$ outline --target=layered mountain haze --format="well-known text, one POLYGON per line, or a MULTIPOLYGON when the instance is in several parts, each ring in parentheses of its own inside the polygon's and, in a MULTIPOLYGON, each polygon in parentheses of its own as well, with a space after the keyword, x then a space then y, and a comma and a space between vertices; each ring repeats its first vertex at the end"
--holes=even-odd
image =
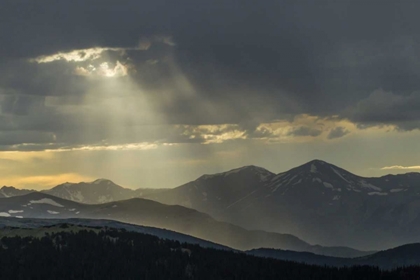
MULTIPOLYGON (((373 266, 359 266, 342 268, 301 264, 299 259, 293 262, 257 257, 241 252, 233 251, 226 248, 215 248, 213 244, 197 245, 196 240, 190 240, 186 243, 181 243, 172 237, 167 239, 155 234, 145 233, 143 228, 130 227, 127 231, 124 226, 106 227, 101 221, 84 224, 61 222, 56 221, 47 225, 28 228, 20 228, 0 227, 0 279, 7 279, 159 279, 163 280, 170 279, 247 279, 251 280, 258 279, 306 280, 345 279, 351 280, 370 279, 402 279, 411 280, 419 278, 420 272, 418 267, 397 268, 390 271, 385 271, 373 266)), ((394 264, 409 264, 418 259, 418 250, 406 255, 402 253, 394 264)), ((388 264, 386 259, 378 264, 388 264)), ((296 253, 304 256, 310 253, 296 253)), ((332 259, 324 257, 319 259, 332 259)))
POLYGON ((409 242, 419 241, 417 237, 420 229, 416 220, 420 218, 420 173, 411 173, 400 175, 389 175, 377 178, 367 178, 358 176, 338 167, 320 160, 315 160, 277 175, 258 167, 246 167, 215 175, 207 175, 177 188, 146 197, 165 203, 184 205, 208 213, 218 219, 230 222, 249 228, 288 233, 298 236, 312 243, 333 246, 344 245, 354 247, 374 249, 397 246, 409 242))
POLYGON ((66 224, 70 225, 104 229, 108 228, 121 229, 132 232, 138 232, 153 235, 163 239, 174 240, 183 243, 197 244, 204 248, 212 248, 222 250, 233 250, 231 248, 187 235, 172 231, 158 228, 129 224, 110 220, 78 219, 80 218, 62 219, 54 219, 50 218, 46 219, 40 219, 22 218, 18 219, 11 217, 0 217, 0 238, 6 236, 13 236, 17 235, 24 236, 32 236, 43 237, 44 235, 43 228, 53 228, 55 227, 63 229, 60 225, 66 224), (32 231, 34 229, 41 229, 39 230, 32 231))
POLYGON ((248 253, 256 256, 265 257, 298 262, 315 265, 339 267, 347 266, 364 265, 374 266, 383 269, 393 269, 399 267, 404 267, 419 265, 420 263, 420 243, 416 243, 412 244, 408 244, 394 248, 370 254, 366 256, 354 258, 341 258, 319 255, 313 253, 288 251, 271 249, 261 249, 251 250, 246 253, 248 253))
MULTIPOLYGON (((40 238, 45 237, 46 233, 50 235, 59 232, 67 232, 85 230, 99 231, 104 230, 115 229, 152 235, 162 239, 177 241, 190 244, 196 244, 204 248, 210 248, 228 251, 232 251, 241 252, 227 247, 190 236, 167 230, 157 228, 135 225, 108 220, 76 219, 28 219, 0 218, 0 239, 4 237, 12 237, 16 236, 40 238)), ((395 248, 378 252, 373 252, 362 257, 334 257, 306 252, 299 252, 286 250, 272 249, 266 249, 262 248, 245 251, 248 254, 252 255, 315 265, 339 267, 357 265, 364 265, 377 266, 383 269, 394 269, 398 267, 414 265, 420 263, 420 243, 415 244, 409 244, 395 248)))
POLYGON ((138 198, 127 200, 95 205, 83 204, 63 199, 46 194, 34 192, 26 195, 0 199, 0 216, 4 217, 25 218, 47 218, 52 219, 81 218, 114 220, 134 224, 167 229, 186 234, 236 249, 246 250, 263 247, 278 248, 299 251, 317 252, 333 256, 361 256, 370 253, 349 248, 337 247, 326 247, 314 246, 292 235, 254 230, 247 230, 235 225, 215 220, 208 215, 195 210, 176 205, 166 205, 150 200, 138 198))
POLYGON ((0 198, 10 197, 22 195, 30 193, 36 191, 34 190, 19 189, 9 186, 3 186, 0 190, 0 198))
MULTIPOLYGON (((173 189, 143 189, 133 190, 124 188, 106 179, 99 179, 89 183, 82 182, 77 184, 66 183, 42 192, 61 198, 87 204, 98 204, 141 197, 171 205, 179 205, 205 213, 218 220, 237 225, 248 230, 256 230, 292 234, 312 244, 321 244, 325 246, 345 246, 367 250, 379 250, 409 243, 419 242, 420 230, 420 173, 411 173, 370 178, 358 176, 339 167, 320 160, 314 160, 288 171, 276 174, 257 166, 247 166, 216 174, 204 175, 195 180, 173 189)), ((8 196, 23 194, 30 191, 7 188, 8 196)), ((101 217, 108 218, 105 206, 99 213, 101 217)), ((222 244, 231 246, 230 241, 223 240, 222 244)), ((184 233, 193 234, 182 227, 184 233)), ((138 220, 122 220, 139 223, 138 220)), ((119 210, 113 209, 113 213, 119 210)))
POLYGON ((151 194, 146 197, 168 204, 177 204, 196 209, 208 213, 217 217, 223 218, 223 213, 236 207, 234 206, 251 197, 269 183, 275 175, 275 174, 263 168, 254 166, 245 166, 245 167, 234 169, 227 172, 209 175, 204 175, 193 181, 176 188, 157 194, 151 194))
POLYGON ((88 204, 96 204, 139 197, 163 191, 165 189, 138 189, 134 190, 122 187, 107 179, 98 179, 92 182, 71 183, 67 182, 48 190, 42 192, 65 199, 88 204))

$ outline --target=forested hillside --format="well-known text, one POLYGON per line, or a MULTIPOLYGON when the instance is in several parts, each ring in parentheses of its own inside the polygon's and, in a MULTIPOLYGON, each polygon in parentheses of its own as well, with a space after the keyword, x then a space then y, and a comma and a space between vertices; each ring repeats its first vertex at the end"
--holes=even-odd
POLYGON ((332 268, 300 264, 296 263, 256 257, 240 253, 211 249, 206 249, 195 245, 160 239, 154 236, 143 234, 111 229, 74 229, 65 224, 56 229, 46 228, 45 236, 40 238, 31 236, 3 237, 0 242, 0 279, 201 279, 282 279, 286 280, 313 279, 325 280, 330 279, 420 279, 420 268, 416 267, 407 268, 390 271, 382 271, 377 268, 365 266, 346 268, 332 268))

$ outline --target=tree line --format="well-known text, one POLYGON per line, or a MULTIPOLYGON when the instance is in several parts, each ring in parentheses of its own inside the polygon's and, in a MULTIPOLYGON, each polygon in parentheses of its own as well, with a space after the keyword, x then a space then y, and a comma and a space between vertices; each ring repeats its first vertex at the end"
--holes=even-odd
POLYGON ((206 279, 280 279, 289 280, 310 279, 314 280, 345 279, 363 280, 390 279, 420 279, 420 267, 412 267, 400 268, 390 271, 383 271, 376 267, 362 266, 344 267, 340 268, 310 265, 292 262, 252 256, 237 252, 212 249, 170 240, 166 240, 150 235, 108 228, 93 230, 65 231, 48 234, 41 238, 29 237, 3 237, 0 242, 0 279, 143 279, 147 280, 206 279))

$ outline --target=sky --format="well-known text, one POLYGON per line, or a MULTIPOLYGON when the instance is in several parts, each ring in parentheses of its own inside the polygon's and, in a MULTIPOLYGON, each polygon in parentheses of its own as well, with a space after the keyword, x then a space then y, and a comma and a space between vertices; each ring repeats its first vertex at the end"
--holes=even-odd
POLYGON ((97 178, 108 178, 123 186, 131 188, 172 188, 203 175, 224 171, 246 165, 258 165, 276 173, 284 171, 314 159, 321 159, 363 176, 373 176, 420 171, 420 19, 418 15, 420 3, 416 1, 338 1, 280 0, 250 1, 174 1, 104 0, 41 1, 1 0, 0 16, 0 184, 20 188, 45 189, 64 182, 92 181, 97 178))

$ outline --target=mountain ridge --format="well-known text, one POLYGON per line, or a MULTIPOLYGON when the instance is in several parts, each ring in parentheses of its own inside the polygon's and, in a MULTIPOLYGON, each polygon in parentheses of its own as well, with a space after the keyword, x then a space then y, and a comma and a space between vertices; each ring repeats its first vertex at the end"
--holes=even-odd
MULTIPOLYGON (((289 172, 293 170, 302 168, 307 166, 311 164, 324 164, 340 170, 363 179, 377 179, 397 177, 411 175, 420 176, 420 172, 410 172, 395 174, 388 174, 380 176, 372 176, 370 177, 358 175, 331 163, 318 159, 314 159, 298 166, 294 167, 282 172, 276 173, 270 171, 266 168, 254 165, 247 165, 230 169, 229 170, 216 173, 204 174, 189 182, 193 182, 202 179, 206 179, 219 176, 221 177, 230 174, 235 173, 239 171, 253 170, 259 170, 277 176, 289 172)), ((128 190, 136 191, 141 190, 168 190, 177 188, 178 187, 170 188, 161 188, 157 189, 151 188, 140 188, 134 189, 130 188, 126 188, 113 182, 112 180, 105 178, 98 178, 90 182, 80 181, 82 182, 65 182, 50 188, 39 190, 42 192, 47 192, 53 189, 63 185, 70 186, 81 184, 97 184, 102 181, 108 184, 116 185, 123 189, 128 190)), ((11 186, 4 186, 0 189, 8 188, 12 188, 15 190, 23 190, 33 192, 37 190, 29 189, 23 189, 11 186)))
POLYGON ((83 187, 75 183, 69 187, 74 191, 69 196, 68 192, 54 193, 50 190, 45 192, 64 198, 90 204, 96 204, 138 197, 150 199, 166 204, 188 207, 210 215, 218 220, 238 225, 249 230, 254 229, 286 233, 301 237, 311 243, 333 246, 347 246, 355 248, 366 248, 376 250, 419 241, 420 231, 420 173, 410 172, 405 174, 389 175, 378 177, 362 177, 321 160, 313 160, 299 166, 278 174, 273 173, 261 167, 250 165, 215 174, 206 174, 176 188, 168 189, 132 191, 103 179, 96 180, 83 187), (110 186, 115 186, 115 191, 107 193, 110 186))
POLYGON ((177 204, 186 206, 209 214, 217 219, 240 225, 248 229, 260 229, 293 234, 316 244, 327 244, 331 246, 346 246, 376 250, 386 247, 394 247, 412 241, 418 240, 415 234, 410 232, 414 230, 420 234, 420 227, 415 224, 416 218, 420 219, 420 173, 409 172, 405 175, 373 177, 369 178, 358 176, 339 167, 319 160, 314 160, 279 174, 268 173, 268 179, 262 180, 250 172, 243 176, 237 172, 228 176, 202 177, 178 187, 159 194, 150 195, 145 197, 168 204, 177 204))
POLYGON ((255 256, 273 258, 282 260, 293 261, 313 265, 329 266, 338 267, 362 265, 366 265, 378 267, 382 269, 393 269, 400 267, 417 266, 420 262, 420 243, 413 243, 411 244, 407 244, 373 253, 365 256, 352 258, 334 257, 321 255, 310 252, 299 252, 275 249, 261 248, 247 251, 247 253, 255 256))
MULTIPOLYGON (((55 197, 46 193, 34 192, 26 195, 0 199, 0 216, 5 217, 25 218, 56 219, 78 218, 89 219, 105 219, 146 226, 167 229, 192 236, 236 249, 243 250, 266 246, 304 251, 319 250, 318 246, 311 245, 297 237, 289 234, 284 234, 254 230, 250 231, 235 225, 213 219, 210 215, 178 205, 166 205, 149 199, 138 198, 95 205, 83 204, 55 197)), ((342 255, 342 248, 325 248, 326 252, 333 255, 342 255)), ((349 254, 362 255, 367 253, 349 248, 349 254)))

